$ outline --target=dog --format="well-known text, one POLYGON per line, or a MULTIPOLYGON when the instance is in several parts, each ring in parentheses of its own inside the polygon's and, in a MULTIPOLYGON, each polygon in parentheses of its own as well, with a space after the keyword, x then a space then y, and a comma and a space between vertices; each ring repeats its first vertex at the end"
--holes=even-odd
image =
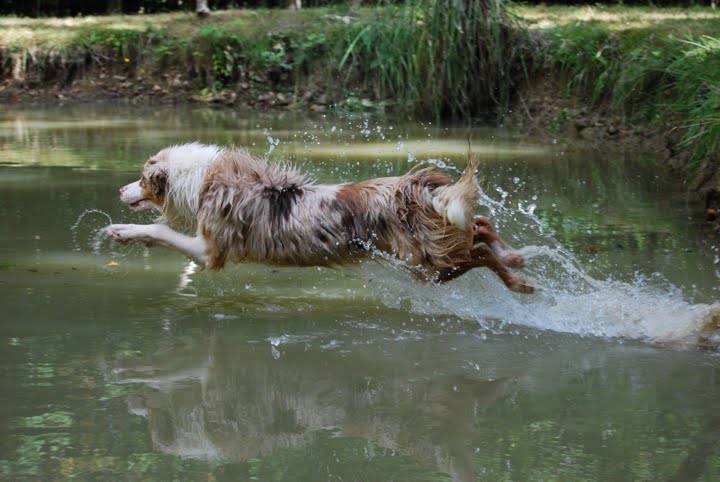
POLYGON ((164 148, 145 163, 139 180, 120 188, 120 199, 136 212, 156 208, 161 214, 156 225, 112 224, 104 229, 109 238, 121 243, 139 243, 149 246, 162 245, 179 251, 206 269, 219 270, 228 262, 247 262, 286 266, 341 266, 372 257, 390 257, 398 259, 419 279, 443 284, 474 268, 486 267, 495 272, 511 291, 530 294, 536 289, 526 278, 513 274, 509 269, 524 267, 524 259, 509 249, 486 218, 471 216, 480 194, 475 175, 477 159, 469 155, 467 168, 455 184, 448 175, 429 167, 412 170, 405 175, 340 184, 319 184, 292 165, 256 157, 241 149, 220 147, 195 142, 164 148), (183 234, 179 230, 195 232, 194 236, 183 234))

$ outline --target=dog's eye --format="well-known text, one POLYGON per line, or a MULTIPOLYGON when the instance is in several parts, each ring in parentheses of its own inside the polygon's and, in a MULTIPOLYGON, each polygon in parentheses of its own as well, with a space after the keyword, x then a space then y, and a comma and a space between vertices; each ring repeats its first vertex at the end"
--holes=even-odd
POLYGON ((139 186, 140 188, 144 188, 146 184, 146 182, 144 178, 141 178, 139 182, 139 186))

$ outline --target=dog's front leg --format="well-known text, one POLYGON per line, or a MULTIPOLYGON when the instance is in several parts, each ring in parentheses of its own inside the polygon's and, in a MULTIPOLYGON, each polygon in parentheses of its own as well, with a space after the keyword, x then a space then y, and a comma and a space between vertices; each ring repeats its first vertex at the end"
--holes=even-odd
POLYGON ((161 245, 175 249, 192 259, 203 267, 207 265, 206 244, 205 240, 200 236, 190 236, 176 232, 167 226, 162 224, 141 225, 133 224, 113 224, 104 229, 107 235, 116 241, 124 244, 133 243, 138 243, 148 246, 161 245))

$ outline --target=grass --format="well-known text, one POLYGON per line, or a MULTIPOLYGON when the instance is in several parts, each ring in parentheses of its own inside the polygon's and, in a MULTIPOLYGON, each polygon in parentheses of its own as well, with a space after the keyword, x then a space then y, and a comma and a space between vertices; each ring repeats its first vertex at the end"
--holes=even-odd
POLYGON ((77 70, 85 70, 100 66, 121 72, 131 70, 153 75, 170 66, 190 73, 197 88, 225 88, 242 77, 244 68, 254 69, 259 83, 267 83, 265 75, 276 69, 282 70, 305 63, 308 59, 308 52, 322 42, 323 35, 334 36, 344 30, 341 23, 328 16, 336 13, 329 9, 314 9, 298 12, 279 10, 235 10, 214 12, 209 20, 201 20, 189 13, 173 13, 150 15, 93 17, 65 19, 28 19, 0 18, 0 59, 4 74, 22 78, 34 77, 46 82, 74 75, 77 70), (317 29, 321 37, 312 37, 317 29), (288 58, 293 55, 292 65, 288 58))
POLYGON ((652 97, 657 91, 654 85, 659 78, 670 73, 670 66, 686 53, 696 40, 716 35, 720 24, 720 13, 707 9, 661 9, 646 7, 581 7, 577 8, 559 7, 537 7, 518 6, 513 9, 525 21, 528 29, 536 32, 544 41, 542 47, 546 50, 542 58, 546 68, 561 80, 568 92, 586 94, 590 102, 595 104, 610 100, 615 108, 630 108, 652 104, 652 97))
POLYGON ((691 176, 711 156, 715 164, 719 162, 717 149, 720 145, 720 28, 720 13, 707 8, 686 9, 639 7, 539 7, 515 6, 513 11, 526 21, 527 28, 541 39, 545 52, 541 57, 545 74, 558 80, 567 93, 581 96, 588 105, 621 115, 630 123, 662 125, 679 130, 682 134, 680 146, 689 152, 691 176))
POLYGON ((180 39, 189 39, 196 35, 199 28, 203 26, 223 25, 236 34, 250 28, 252 33, 295 30, 297 29, 308 30, 312 27, 306 22, 321 22, 316 27, 323 29, 330 20, 322 18, 328 14, 339 13, 339 9, 308 9, 298 12, 286 10, 239 10, 215 11, 209 19, 198 19, 194 14, 186 12, 162 13, 150 15, 116 15, 61 18, 28 18, 0 17, 0 43, 3 47, 12 46, 29 48, 34 47, 71 47, 76 39, 88 36, 95 32, 133 31, 140 33, 151 31, 159 31, 180 39))
MULTIPOLYGON (((419 0, 405 7, 397 9, 384 8, 371 22, 358 25, 353 29, 339 65, 344 68, 349 64, 362 85, 372 86, 378 98, 395 99, 397 108, 407 110, 421 116, 462 118, 487 117, 508 108, 513 92, 521 81, 525 55, 523 50, 529 46, 524 32, 517 27, 500 2, 496 0, 477 0, 460 4, 449 0, 419 0)), ((352 76, 347 73, 343 73, 346 79, 352 76)))
POLYGON ((672 80, 669 87, 673 94, 672 103, 667 106, 680 115, 684 123, 681 127, 686 131, 683 144, 694 149, 694 159, 699 161, 710 156, 717 156, 720 145, 720 39, 708 36, 686 42, 684 50, 674 57, 668 66, 667 71, 672 80))
POLYGON ((297 96, 316 85, 337 102, 349 105, 388 105, 391 109, 425 117, 457 117, 490 116, 508 107, 522 64, 523 31, 516 28, 499 0, 474 0, 458 4, 452 0, 413 0, 402 7, 354 8, 343 7, 308 9, 297 12, 282 10, 235 10, 214 12, 209 20, 200 20, 188 13, 43 20, 0 18, 0 63, 5 77, 46 82, 54 80, 69 83, 83 71, 98 66, 115 70, 155 75, 169 67, 188 70, 197 90, 206 93, 247 86, 254 91, 288 92, 297 96))

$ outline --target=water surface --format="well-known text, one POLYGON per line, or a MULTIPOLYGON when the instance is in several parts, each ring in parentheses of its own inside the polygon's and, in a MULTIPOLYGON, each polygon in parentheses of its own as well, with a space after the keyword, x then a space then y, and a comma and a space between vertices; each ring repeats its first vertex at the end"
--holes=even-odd
POLYGON ((463 169, 468 129, 359 117, 282 118, 209 110, 134 111, 66 108, 49 111, 6 111, 0 114, 0 344, 0 477, 12 479, 287 480, 717 480, 720 476, 718 357, 692 348, 699 328, 717 306, 720 260, 717 242, 703 234, 691 197, 642 153, 611 154, 573 149, 562 139, 530 139, 507 130, 471 129, 472 147, 482 158, 483 206, 477 211, 491 216, 505 237, 528 256, 527 272, 543 289, 532 297, 509 293, 491 273, 479 269, 443 287, 420 284, 396 266, 371 262, 357 268, 330 269, 233 266, 220 273, 199 272, 180 255, 159 249, 115 246, 96 236, 97 229, 111 222, 149 222, 152 217, 135 215, 117 201, 117 187, 135 179, 146 157, 169 144, 194 140, 246 146, 256 153, 297 162, 321 181, 337 182, 403 173, 419 162, 431 162, 454 176, 463 169))

